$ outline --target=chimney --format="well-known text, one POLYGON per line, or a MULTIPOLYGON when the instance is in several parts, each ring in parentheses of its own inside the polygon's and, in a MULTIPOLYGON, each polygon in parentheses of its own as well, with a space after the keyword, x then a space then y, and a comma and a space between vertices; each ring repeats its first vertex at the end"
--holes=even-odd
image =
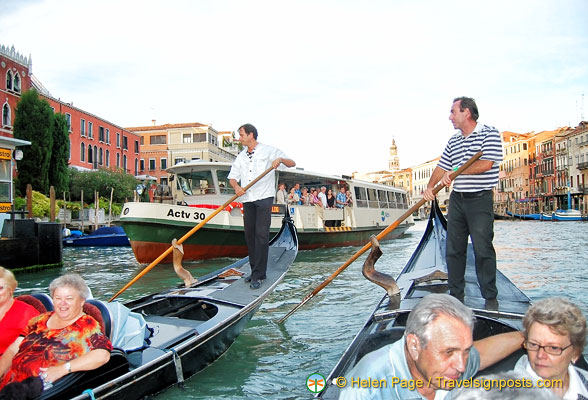
POLYGON ((152 125, 155 126, 156 124, 156 120, 154 119, 152 119, 152 125))

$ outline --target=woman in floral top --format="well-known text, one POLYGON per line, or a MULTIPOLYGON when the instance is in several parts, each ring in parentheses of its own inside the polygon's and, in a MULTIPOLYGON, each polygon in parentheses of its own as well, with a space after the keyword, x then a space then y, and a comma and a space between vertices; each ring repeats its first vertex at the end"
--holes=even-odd
POLYGON ((32 376, 40 376, 46 384, 51 384, 68 373, 94 369, 108 362, 112 346, 109 340, 101 331, 99 323, 93 318, 83 312, 83 305, 90 292, 83 279, 78 274, 67 274, 54 280, 49 287, 55 311, 42 314, 30 321, 23 334, 11 344, 0 360, 0 375, 3 375, 0 388, 11 382, 18 382, 32 376))

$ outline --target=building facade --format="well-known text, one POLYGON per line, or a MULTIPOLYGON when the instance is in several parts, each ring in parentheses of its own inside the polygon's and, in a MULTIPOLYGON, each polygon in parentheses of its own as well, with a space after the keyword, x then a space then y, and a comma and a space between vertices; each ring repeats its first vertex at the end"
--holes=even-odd
POLYGON ((139 136, 120 127, 102 118, 75 107, 54 97, 32 73, 32 63, 30 57, 25 57, 16 52, 14 47, 10 48, 0 45, 0 73, 4 78, 4 84, 0 86, 3 119, 0 131, 0 136, 13 137, 14 113, 22 94, 29 89, 36 89, 40 97, 49 103, 53 111, 65 115, 68 122, 70 149, 69 166, 84 170, 93 170, 101 168, 120 169, 129 174, 137 175, 139 164, 139 155, 140 151, 139 136))
POLYGON ((236 157, 236 152, 227 151, 223 147, 223 137, 219 138, 219 133, 209 125, 198 123, 185 123, 157 125, 153 122, 153 126, 131 127, 126 129, 139 136, 141 144, 141 155, 139 163, 139 174, 155 177, 158 184, 168 185, 168 176, 166 170, 169 166, 187 162, 199 160, 213 162, 233 162, 236 157))

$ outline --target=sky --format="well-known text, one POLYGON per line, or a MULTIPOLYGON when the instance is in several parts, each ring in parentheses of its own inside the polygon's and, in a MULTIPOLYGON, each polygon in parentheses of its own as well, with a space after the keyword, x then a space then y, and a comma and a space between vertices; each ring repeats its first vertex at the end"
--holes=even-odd
POLYGON ((402 169, 437 158, 454 131, 448 118, 453 98, 466 95, 475 98, 480 112, 480 122, 517 133, 537 132, 575 125, 588 115, 588 0, 455 1, 451 0, 314 1, 202 0, 2 0, 0 10, 0 44, 14 46, 19 53, 32 56, 32 72, 56 98, 124 127, 171 123, 199 122, 212 125, 217 131, 234 131, 244 123, 253 123, 259 131, 259 141, 280 148, 306 170, 335 174, 386 170, 392 138, 397 145, 402 169))

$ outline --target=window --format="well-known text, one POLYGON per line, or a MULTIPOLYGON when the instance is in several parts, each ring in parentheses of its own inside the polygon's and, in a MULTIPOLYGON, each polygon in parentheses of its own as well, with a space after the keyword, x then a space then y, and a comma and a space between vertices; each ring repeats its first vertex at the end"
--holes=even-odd
POLYGON ((192 143, 192 134, 183 134, 182 139, 182 143, 192 143))
POLYGON ((5 102, 2 109, 2 127, 11 126, 11 110, 9 104, 5 102))
POLYGON ((103 164, 103 150, 101 147, 99 150, 99 165, 102 166, 103 164))
POLYGON ((91 145, 89 145, 88 148, 88 155, 87 162, 91 164, 92 162, 93 164, 93 150, 91 145))
POLYGON ((144 171, 145 169, 145 161, 144 159, 140 159, 140 171, 144 171))
POLYGON ((65 117, 66 117, 68 131, 70 132, 72 131, 71 126, 71 114, 67 113, 65 113, 65 117))
POLYGON ((0 159, 0 203, 11 203, 12 199, 11 192, 12 181, 11 172, 12 165, 11 163, 11 159, 0 159))
POLYGON ((99 127, 99 142, 104 142, 105 140, 105 134, 104 127, 100 126, 99 127))
POLYGON ((138 175, 138 160, 139 159, 135 158, 134 163, 135 164, 134 167, 134 175, 138 175))
POLYGON ((164 135, 158 135, 154 136, 150 136, 150 143, 151 145, 160 144, 166 144, 166 136, 164 135))
POLYGON ((164 171, 167 169, 167 159, 165 158, 161 158, 160 160, 161 170, 164 171))
POLYGON ((388 208, 388 205, 386 191, 382 190, 378 190, 379 206, 381 208, 388 208))
MULTIPOLYGON (((123 134, 123 148, 124 150, 128 150, 128 140, 127 136, 124 136, 123 134)), ((126 165, 125 168, 126 170, 126 165)))
POLYGON ((110 165, 109 157, 110 159, 110 154, 109 150, 106 150, 105 155, 105 163, 106 167, 109 167, 110 165))
POLYGON ((110 130, 108 129, 106 129, 106 143, 109 144, 110 144, 110 130))
POLYGON ((120 155, 118 152, 116 155, 116 168, 120 168, 120 155))
POLYGON ((154 158, 150 158, 149 161, 149 171, 154 171, 156 168, 156 159, 154 158))
POLYGON ((80 133, 81 137, 85 137, 86 135, 86 123, 85 119, 81 119, 80 122, 80 133))
POLYGON ((125 155, 123 155, 123 168, 126 173, 127 170, 127 156, 125 155))
POLYGON ((144 138, 142 135, 140 138, 140 144, 143 145, 144 145, 144 138))
POLYGON ((213 194, 215 193, 213 180, 211 171, 207 170, 208 171, 194 171, 187 173, 177 175, 178 188, 182 190, 185 195, 196 195, 213 194))
MULTIPOLYGON (((120 134, 118 131, 116 134, 116 147, 119 148, 120 148, 120 134)), ((118 165, 117 166, 118 168, 118 165)))
POLYGON ((6 89, 9 90, 13 90, 13 78, 12 71, 10 70, 8 70, 6 74, 6 89))
POLYGON ((88 136, 91 140, 93 137, 93 123, 89 121, 88 122, 88 136))
POLYGON ((17 72, 14 77, 14 90, 15 92, 19 92, 21 91, 20 76, 17 72))
POLYGON ((176 158, 174 161, 174 165, 176 165, 180 163, 184 163, 185 161, 185 159, 180 157, 181 158, 176 158))
POLYGON ((235 193, 234 189, 230 186, 229 180, 228 177, 229 171, 227 170, 217 170, 217 176, 219 187, 220 193, 223 194, 227 194, 234 195, 235 193))
POLYGON ((367 207, 367 198, 366 189, 361 187, 356 187, 354 188, 356 201, 358 207, 367 207))
POLYGON ((134 150, 135 154, 139 154, 139 143, 136 139, 134 142, 134 150))
POLYGON ((80 145, 80 161, 83 162, 85 161, 85 146, 83 142, 80 145))
POLYGON ((368 203, 370 208, 378 208, 378 204, 377 193, 376 189, 373 189, 367 188, 368 199, 368 203))

